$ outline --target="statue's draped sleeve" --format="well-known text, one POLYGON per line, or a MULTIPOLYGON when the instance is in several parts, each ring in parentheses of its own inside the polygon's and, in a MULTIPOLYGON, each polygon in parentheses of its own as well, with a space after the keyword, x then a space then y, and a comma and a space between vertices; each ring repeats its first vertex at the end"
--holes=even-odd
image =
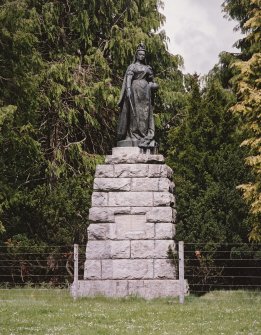
POLYGON ((118 102, 118 106, 121 107, 122 107, 124 101, 127 85, 127 77, 129 76, 133 76, 134 72, 133 73, 134 69, 134 64, 131 64, 127 69, 126 73, 125 74, 120 95, 120 97, 118 102))

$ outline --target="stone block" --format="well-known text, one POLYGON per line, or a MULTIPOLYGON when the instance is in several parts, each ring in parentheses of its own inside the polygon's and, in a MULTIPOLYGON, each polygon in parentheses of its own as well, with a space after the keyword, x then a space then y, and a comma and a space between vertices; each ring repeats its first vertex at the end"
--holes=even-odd
POLYGON ((165 165, 157 164, 150 164, 149 166, 148 177, 151 178, 157 178, 164 177, 166 176, 162 176, 161 172, 162 170, 162 166, 163 166, 165 165))
POLYGON ((89 211, 89 220, 92 222, 114 222, 114 212, 110 208, 92 207, 89 211))
POLYGON ((154 192, 154 201, 153 203, 155 207, 163 206, 167 206, 172 207, 175 205, 175 200, 174 195, 168 192, 154 192))
POLYGON ((106 164, 146 164, 150 163, 159 164, 163 164, 165 160, 164 161, 164 157, 161 155, 154 155, 140 154, 136 155, 131 153, 129 154, 125 153, 127 154, 117 155, 110 155, 106 156, 105 161, 106 164))
POLYGON ((89 213, 89 220, 93 223, 98 222, 96 223, 114 222, 115 215, 120 214, 130 214, 131 212, 131 207, 122 207, 118 206, 120 207, 94 207, 90 208, 89 213))
POLYGON ((126 214, 130 214, 131 212, 131 207, 111 207, 111 211, 113 212, 113 215, 126 214))
POLYGON ((96 168, 95 174, 95 178, 113 178, 114 176, 114 166, 112 165, 107 165, 103 164, 105 165, 97 165, 96 168))
POLYGON ((116 259, 124 258, 125 259, 130 258, 130 243, 132 243, 128 240, 123 240, 125 241, 110 241, 111 253, 111 258, 116 259))
POLYGON ((150 192, 109 192, 109 200, 108 202, 109 206, 153 206, 153 194, 150 192))
POLYGON ((110 237, 110 225, 114 224, 112 223, 98 223, 94 224, 90 224, 87 230, 88 234, 88 241, 95 240, 102 240, 109 239, 110 237))
POLYGON ((110 235, 115 237, 119 239, 153 239, 154 237, 154 225, 155 224, 146 222, 146 218, 145 215, 116 215, 115 218, 115 226, 114 224, 115 230, 110 235))
POLYGON ((95 178, 94 181, 94 190, 107 191, 130 191, 130 178, 95 178))
POLYGON ((154 240, 133 240, 135 241, 131 241, 131 258, 135 259, 142 258, 150 258, 148 259, 154 258, 155 254, 154 245, 154 240))
POLYGON ((86 280, 84 281, 80 280, 79 282, 79 286, 78 293, 80 297, 92 296, 103 295, 109 297, 126 297, 128 294, 128 281, 126 280, 122 281, 122 280, 115 281, 117 280, 86 280))
POLYGON ((145 299, 153 299, 163 297, 177 297, 179 294, 179 281, 177 280, 129 280, 128 283, 128 287, 129 287, 128 291, 129 295, 132 295, 141 297, 145 299))
POLYGON ((147 164, 116 164, 118 165, 114 165, 114 176, 119 178, 138 177, 147 177, 148 175, 149 165, 147 164))
POLYGON ((92 260, 99 259, 107 259, 111 257, 110 245, 110 241, 100 240, 96 241, 88 241, 86 249, 86 259, 92 260))
POLYGON ((112 260, 102 260, 102 279, 153 279, 153 260, 147 259, 114 259, 112 260))
POLYGON ((174 219, 173 213, 173 209, 169 207, 155 207, 153 208, 147 212, 147 221, 150 222, 173 222, 175 218, 174 219))
POLYGON ((97 259, 123 258, 130 258, 130 241, 128 240, 123 241, 107 240, 102 240, 94 241, 90 240, 87 244, 86 251, 86 259, 94 260, 97 259))
POLYGON ((174 241, 170 240, 134 240, 132 241, 131 242, 131 258, 135 259, 144 258, 153 259, 151 258, 161 259, 168 258, 168 254, 169 246, 173 251, 174 247, 174 241))
POLYGON ((87 260, 85 261, 84 272, 84 279, 101 279, 101 260, 87 260))
POLYGON ((159 182, 158 189, 160 192, 173 192, 173 183, 167 178, 165 178, 161 177, 163 178, 159 178, 159 182))
POLYGON ((173 240, 155 240, 154 243, 154 258, 161 259, 168 258, 168 253, 170 247, 173 252, 174 250, 175 245, 173 240))
POLYGON ((104 207, 108 205, 108 193, 104 192, 93 192, 92 197, 92 206, 97 207, 104 207))
POLYGON ((137 215, 141 215, 141 214, 145 215, 147 212, 151 210, 151 207, 131 207, 131 214, 137 215))
POLYGON ((116 147, 112 148, 112 155, 116 156, 131 155, 138 155, 142 153, 142 152, 141 148, 137 147, 116 147))
POLYGON ((163 222, 165 223, 158 222, 160 223, 155 223, 155 239, 173 239, 175 232, 175 226, 173 223, 169 222, 163 222))
MULTIPOLYGON (((136 296, 146 299, 153 299, 163 297, 175 297, 179 296, 179 281, 171 279, 159 280, 143 279, 145 280, 79 280, 78 285, 78 295, 81 297, 93 296, 102 295, 109 297, 125 297, 129 295, 136 296)), ((185 282, 185 289, 188 290, 187 280, 185 282)))
POLYGON ((132 181, 131 187, 131 191, 137 192, 138 191, 159 191, 159 178, 133 178, 132 181))
POLYGON ((172 180, 173 175, 173 171, 169 166, 165 165, 162 167, 162 177, 166 177, 172 180))
POLYGON ((149 167, 148 177, 153 178, 167 178, 172 179, 173 172, 171 168, 165 164, 150 164, 149 167))
POLYGON ((154 223, 145 222, 145 216, 139 215, 115 215, 115 223, 100 223, 90 224, 88 228, 88 241, 97 240, 116 240, 118 239, 123 240, 144 239, 142 240, 150 239, 154 239, 154 223))
POLYGON ((176 277, 176 272, 175 267, 172 260, 168 259, 155 259, 154 262, 154 278, 159 279, 175 279, 176 277))

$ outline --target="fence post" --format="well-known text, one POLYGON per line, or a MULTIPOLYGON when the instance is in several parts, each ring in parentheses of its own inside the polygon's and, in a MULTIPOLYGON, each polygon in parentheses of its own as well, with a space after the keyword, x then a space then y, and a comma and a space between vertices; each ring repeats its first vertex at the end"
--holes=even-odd
POLYGON ((74 244, 74 275, 73 292, 73 296, 75 300, 77 299, 78 295, 78 252, 79 248, 78 244, 74 244))
POLYGON ((179 241, 179 301, 182 305, 184 302, 184 243, 183 241, 179 241))

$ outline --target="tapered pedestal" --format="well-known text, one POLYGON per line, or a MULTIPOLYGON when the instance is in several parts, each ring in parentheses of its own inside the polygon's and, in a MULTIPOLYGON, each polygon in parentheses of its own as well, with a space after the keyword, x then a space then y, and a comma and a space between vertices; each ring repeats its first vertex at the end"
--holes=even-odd
POLYGON ((172 171, 165 163, 162 155, 150 154, 149 150, 144 154, 141 148, 135 147, 118 147, 113 149, 112 154, 106 157, 105 164, 97 166, 94 183, 91 207, 89 213, 88 241, 86 251, 86 257, 84 275, 84 280, 79 281, 78 295, 85 296, 103 295, 114 297, 124 297, 130 295, 137 295, 148 299, 167 296, 177 296, 179 292, 179 284, 176 278, 176 266, 170 256, 175 250, 174 236, 175 232, 175 200, 173 193, 172 171))

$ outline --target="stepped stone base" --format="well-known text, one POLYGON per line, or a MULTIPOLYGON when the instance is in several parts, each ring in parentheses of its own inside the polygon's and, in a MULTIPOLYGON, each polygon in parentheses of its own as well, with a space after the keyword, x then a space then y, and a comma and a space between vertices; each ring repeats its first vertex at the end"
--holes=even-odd
POLYGON ((179 283, 176 279, 176 270, 173 261, 169 259, 169 255, 175 252, 175 243, 173 239, 175 232, 175 198, 173 194, 174 185, 172 181, 172 171, 164 162, 164 157, 149 150, 144 151, 137 147, 118 147, 112 149, 112 155, 106 156, 105 164, 97 166, 95 175, 91 207, 89 213, 88 241, 86 249, 86 257, 84 273, 84 280, 79 281, 78 295, 85 296, 103 295, 113 297, 124 297, 130 295, 135 295, 150 299, 158 297, 175 296, 179 295, 179 283))
POLYGON ((113 297, 117 298, 119 297, 136 296, 141 297, 147 299, 152 299, 162 297, 173 297, 178 296, 179 292, 179 280, 150 280, 145 280, 83 280, 79 281, 78 292, 78 297, 92 296, 103 295, 109 297, 113 297))

